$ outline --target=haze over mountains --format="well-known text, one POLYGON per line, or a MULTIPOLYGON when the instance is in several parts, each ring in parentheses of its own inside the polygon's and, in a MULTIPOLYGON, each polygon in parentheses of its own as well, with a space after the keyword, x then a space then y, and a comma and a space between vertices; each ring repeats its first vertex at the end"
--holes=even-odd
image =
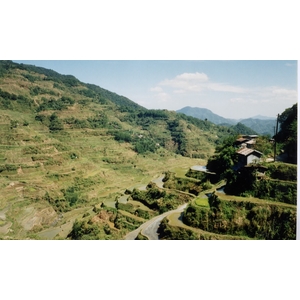
MULTIPOLYGON (((225 118, 214 113, 210 110, 205 108, 193 107, 188 106, 176 111, 179 113, 182 113, 188 116, 191 116, 203 120, 207 120, 217 125, 226 125, 231 126, 240 123, 252 129, 258 133, 263 135, 268 134, 272 136, 274 135, 274 127, 276 124, 276 119, 274 118, 259 115, 259 114, 251 118, 243 119, 231 119, 225 118)), ((238 111, 237 114, 238 117, 238 111)))

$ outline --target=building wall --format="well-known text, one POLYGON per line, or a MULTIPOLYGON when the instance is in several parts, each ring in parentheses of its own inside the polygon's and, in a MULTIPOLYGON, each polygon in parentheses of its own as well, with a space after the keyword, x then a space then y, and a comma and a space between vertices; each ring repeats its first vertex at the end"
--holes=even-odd
POLYGON ((260 158, 255 155, 251 154, 247 157, 247 164, 253 163, 255 160, 259 160, 260 158))
POLYGON ((247 157, 243 155, 239 155, 238 158, 239 163, 243 165, 246 165, 247 163, 247 157))

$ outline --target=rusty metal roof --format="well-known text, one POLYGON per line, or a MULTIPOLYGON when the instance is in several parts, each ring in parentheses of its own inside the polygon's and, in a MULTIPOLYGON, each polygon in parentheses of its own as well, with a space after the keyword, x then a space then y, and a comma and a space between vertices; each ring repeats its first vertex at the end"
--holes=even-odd
POLYGON ((243 138, 239 138, 235 140, 237 141, 236 142, 242 143, 247 141, 250 139, 243 138))
POLYGON ((243 148, 237 151, 237 153, 241 155, 247 156, 251 154, 253 151, 254 153, 254 150, 249 148, 243 148))
POLYGON ((260 155, 262 155, 262 153, 254 149, 247 148, 243 148, 241 149, 240 149, 236 152, 239 154, 245 156, 247 156, 253 153, 254 152, 260 155))

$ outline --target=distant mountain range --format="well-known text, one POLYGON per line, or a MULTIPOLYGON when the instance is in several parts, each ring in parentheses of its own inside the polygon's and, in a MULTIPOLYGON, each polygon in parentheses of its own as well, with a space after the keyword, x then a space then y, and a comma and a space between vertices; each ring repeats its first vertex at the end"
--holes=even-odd
POLYGON ((270 120, 274 121, 276 119, 272 117, 263 116, 261 115, 257 115, 253 117, 250 119, 255 119, 266 120, 270 120))
POLYGON ((263 135, 268 134, 272 136, 274 135, 274 130, 276 119, 274 118, 264 116, 260 115, 257 115, 251 118, 243 119, 231 119, 225 118, 214 113, 210 109, 195 107, 190 107, 188 106, 176 111, 179 113, 182 113, 188 116, 191 116, 203 120, 207 120, 213 123, 218 125, 231 126, 240 123, 252 129, 258 133, 263 135))

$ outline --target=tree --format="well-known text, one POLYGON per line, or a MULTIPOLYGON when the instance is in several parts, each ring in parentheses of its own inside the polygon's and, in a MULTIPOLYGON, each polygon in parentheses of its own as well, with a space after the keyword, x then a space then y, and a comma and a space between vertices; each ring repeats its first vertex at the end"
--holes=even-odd
POLYGON ((64 129, 62 121, 58 119, 58 117, 54 112, 50 117, 50 123, 49 128, 51 131, 55 131, 62 130, 64 129))
POLYGON ((287 109, 279 116, 280 130, 276 136, 274 137, 277 142, 283 144, 283 150, 287 153, 288 157, 291 162, 296 163, 297 161, 297 104, 294 104, 292 107, 287 109))
POLYGON ((224 177, 225 173, 233 167, 237 162, 237 157, 236 150, 233 145, 235 140, 237 138, 233 136, 223 141, 222 145, 217 146, 215 155, 209 158, 207 165, 208 170, 209 170, 216 173, 220 176, 220 178, 224 177))
POLYGON ((17 128, 19 124, 18 121, 14 120, 11 120, 10 123, 10 127, 11 129, 16 128, 17 128))

